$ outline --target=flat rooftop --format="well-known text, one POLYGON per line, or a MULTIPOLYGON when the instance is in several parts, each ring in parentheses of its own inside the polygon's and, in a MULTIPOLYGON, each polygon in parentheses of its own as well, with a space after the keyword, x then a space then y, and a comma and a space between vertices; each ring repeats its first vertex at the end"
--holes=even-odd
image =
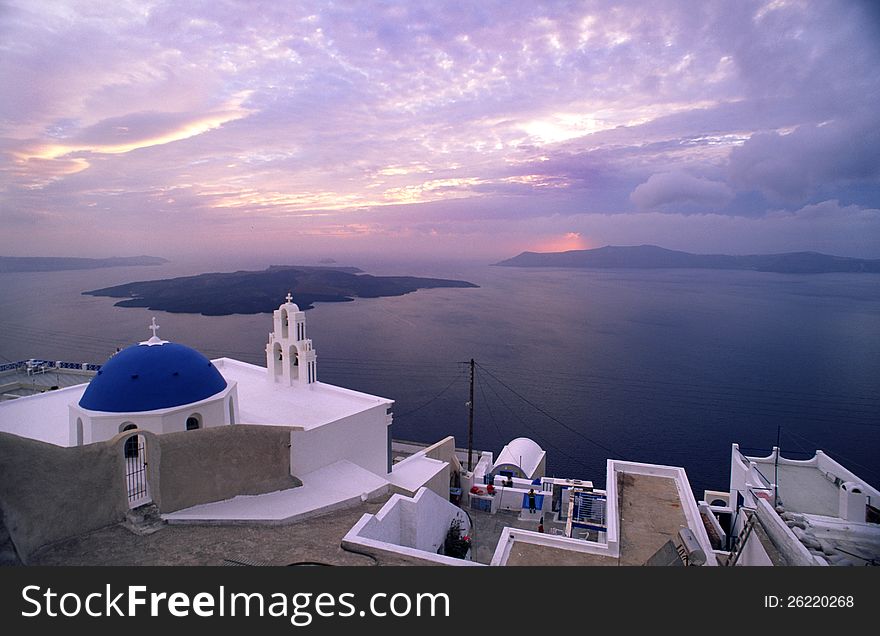
POLYGON ((690 500, 690 489, 682 469, 611 461, 609 465, 617 495, 616 502, 608 501, 608 515, 618 515, 618 556, 601 553, 602 544, 583 542, 583 547, 593 546, 600 549, 580 549, 575 541, 569 538, 556 540, 552 535, 537 535, 532 532, 510 531, 510 539, 503 565, 563 565, 604 566, 611 565, 634 566, 643 565, 670 540, 677 541, 678 532, 683 527, 690 527, 701 541, 708 558, 712 559, 711 547, 694 501, 690 500), (687 509, 695 520, 689 523, 687 509))
POLYGON ((306 430, 382 405, 391 406, 394 400, 370 395, 320 382, 316 382, 306 386, 286 386, 268 382, 266 368, 228 358, 211 360, 228 382, 237 382, 238 386, 240 421, 245 424, 299 427, 306 430))
POLYGON ((0 431, 65 447, 70 446, 69 415, 69 404, 79 402, 88 384, 80 384, 75 386, 0 402, 0 431))
MULTIPOLYGON (((268 382, 265 368, 227 358, 221 358, 212 361, 227 381, 238 383, 240 423, 297 427, 306 430, 382 405, 392 406, 392 400, 318 382, 305 387, 288 387, 268 382)), ((44 388, 60 386, 59 390, 30 391, 31 395, 0 401, 0 431, 65 447, 70 445, 69 416, 69 404, 79 402, 93 374, 52 370, 45 373, 28 375, 24 372, 7 372, 0 376, 0 383, 9 382, 10 387, 22 379, 44 388)))
MULTIPOLYGON (((78 402, 96 371, 73 368, 52 366, 42 361, 23 361, 4 365, 0 371, 0 431, 62 446, 69 446, 68 407, 70 402, 78 402)), ((69 366, 74 363, 62 363, 69 366)))
POLYGON ((342 538, 365 513, 375 514, 387 500, 387 496, 375 502, 367 502, 294 523, 274 526, 234 525, 163 525, 158 532, 145 536, 136 535, 121 525, 109 526, 90 533, 49 545, 32 554, 28 565, 39 566, 179 566, 266 565, 279 566, 309 563, 343 566, 398 565, 425 564, 420 560, 402 555, 384 554, 374 557, 346 551, 341 546, 342 538))
MULTIPOLYGON (((876 502, 880 500, 880 492, 875 488, 821 451, 811 459, 799 460, 778 457, 775 450, 767 457, 747 457, 756 467, 765 481, 778 484, 777 512, 779 519, 762 519, 762 523, 776 523, 785 530, 789 544, 799 541, 814 558, 823 559, 831 565, 880 565, 880 525, 873 519, 869 522, 867 508, 861 517, 850 521, 841 518, 841 486, 847 482, 859 484, 870 505, 876 508, 876 502)), ((766 537, 770 544, 762 540, 769 555, 777 549, 771 537, 766 537)))
POLYGON ((831 516, 837 516, 839 512, 839 488, 815 466, 779 463, 775 468, 773 461, 751 458, 757 464, 763 475, 772 481, 777 474, 779 502, 788 510, 804 513, 831 516))
POLYGON ((549 546, 516 541, 511 548, 506 565, 511 566, 615 566, 620 565, 618 559, 599 555, 572 551, 549 546))
MULTIPOLYGON (((12 400, 53 390, 87 384, 96 372, 77 369, 47 367, 40 365, 35 365, 35 369, 29 371, 26 365, 27 361, 17 363, 18 366, 0 371, 0 402, 12 400)), ((13 365, 3 365, 8 368, 13 365)))
POLYGON ((620 565, 644 565, 667 541, 676 537, 680 528, 689 526, 683 511, 683 505, 675 482, 672 478, 620 472, 617 473, 618 501, 620 517, 620 565))

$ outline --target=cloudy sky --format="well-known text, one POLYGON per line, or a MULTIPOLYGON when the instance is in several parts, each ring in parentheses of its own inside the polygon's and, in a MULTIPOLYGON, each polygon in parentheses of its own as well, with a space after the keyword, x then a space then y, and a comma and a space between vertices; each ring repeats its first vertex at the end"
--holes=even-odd
POLYGON ((354 260, 358 255, 429 256, 494 260, 528 249, 541 251, 646 243, 698 252, 746 253, 801 250, 880 258, 880 14, 869 3, 780 0, 599 2, 224 2, 106 2, 0 1, 0 254, 124 255, 145 253, 166 256, 254 252, 354 260))

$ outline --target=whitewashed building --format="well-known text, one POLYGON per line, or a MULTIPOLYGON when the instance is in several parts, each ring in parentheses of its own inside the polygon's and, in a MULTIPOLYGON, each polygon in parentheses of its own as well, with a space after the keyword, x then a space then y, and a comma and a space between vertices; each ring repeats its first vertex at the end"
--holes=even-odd
MULTIPOLYGON (((0 431, 62 447, 76 447, 111 440, 122 433, 137 430, 140 437, 240 425, 273 427, 289 431, 289 472, 304 484, 275 494, 277 501, 244 497, 209 503, 166 515, 168 522, 229 521, 284 521, 395 491, 410 495, 426 484, 448 497, 450 461, 417 456, 392 471, 390 430, 393 400, 319 382, 316 349, 307 335, 305 315, 289 295, 273 314, 273 328, 266 345, 266 368, 227 357, 210 360, 190 347, 158 338, 155 318, 150 326, 152 337, 115 353, 88 383, 0 402, 0 431)), ((125 457, 137 452, 132 444, 125 457)))

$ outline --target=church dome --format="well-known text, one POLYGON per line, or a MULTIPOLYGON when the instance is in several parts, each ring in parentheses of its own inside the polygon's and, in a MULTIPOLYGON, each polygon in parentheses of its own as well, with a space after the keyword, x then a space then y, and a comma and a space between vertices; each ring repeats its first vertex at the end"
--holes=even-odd
POLYGON ((122 413, 149 411, 179 406, 200 401, 210 397, 225 389, 227 384, 222 375, 206 357, 188 346, 156 340, 156 344, 143 343, 126 348, 109 359, 91 381, 79 402, 79 406, 87 410, 122 413))

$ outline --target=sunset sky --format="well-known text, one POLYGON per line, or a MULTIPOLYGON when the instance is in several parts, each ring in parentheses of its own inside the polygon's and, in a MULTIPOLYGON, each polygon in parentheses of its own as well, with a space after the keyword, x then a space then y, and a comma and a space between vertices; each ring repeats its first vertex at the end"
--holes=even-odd
POLYGON ((325 256, 356 264, 357 256, 446 257, 492 261, 521 252, 649 243, 696 252, 748 253, 805 250, 880 259, 880 14, 870 3, 773 0, 716 2, 434 2, 69 2, 0 0, 0 254, 93 256, 268 253, 294 261, 325 256))

